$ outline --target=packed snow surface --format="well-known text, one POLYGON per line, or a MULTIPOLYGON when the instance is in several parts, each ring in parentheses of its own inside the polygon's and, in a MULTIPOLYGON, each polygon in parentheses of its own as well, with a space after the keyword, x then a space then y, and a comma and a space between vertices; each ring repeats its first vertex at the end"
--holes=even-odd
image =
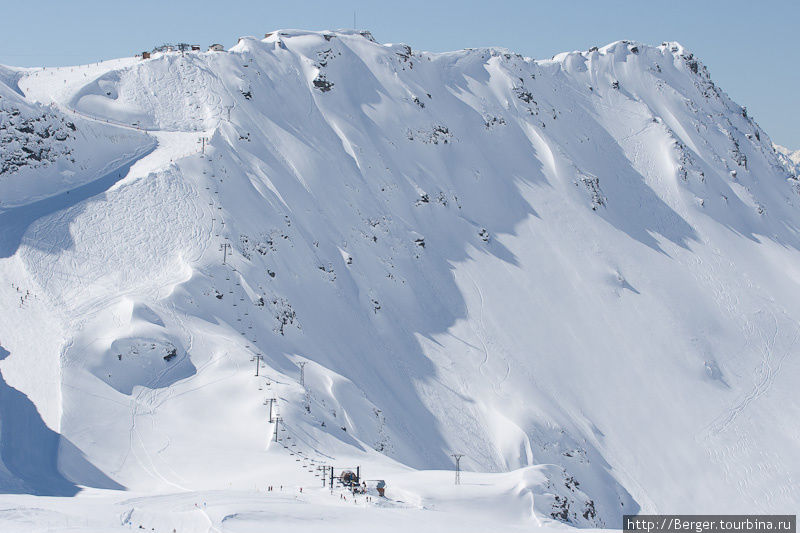
POLYGON ((24 69, 0 67, 0 299, 0 508, 3 531, 61 530, 262 531, 265 522, 314 532, 319 526, 389 530, 529 530, 530 526, 616 528, 625 513, 795 513, 800 505, 800 404, 795 390, 800 376, 800 187, 796 167, 738 105, 714 84, 702 63, 676 42, 654 47, 626 41, 537 61, 494 48, 436 54, 375 42, 368 33, 286 31, 245 39, 227 52, 164 53, 66 68, 24 69), (338 485, 322 489, 322 467, 360 468, 370 492, 354 497, 338 485), (453 452, 462 454, 463 485, 453 486, 453 452), (376 495, 376 480, 386 480, 386 499, 376 495))

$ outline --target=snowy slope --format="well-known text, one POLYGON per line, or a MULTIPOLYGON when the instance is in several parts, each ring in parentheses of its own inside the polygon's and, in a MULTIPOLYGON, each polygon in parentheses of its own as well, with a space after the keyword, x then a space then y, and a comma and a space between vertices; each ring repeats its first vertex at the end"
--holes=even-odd
POLYGON ((6 209, 33 202, 94 181, 120 166, 122 162, 133 159, 154 146, 154 141, 134 128, 113 128, 58 109, 25 99, 18 86, 20 78, 30 76, 37 78, 48 73, 44 70, 14 70, 0 66, 0 188, 1 208, 6 209))
MULTIPOLYGON (((74 152, 92 161, 66 181, 44 168, 30 169, 31 188, 17 199, 51 197, 3 222, 27 217, 16 244, 4 244, 0 343, 7 355, 0 365, 6 388, 37 408, 42 426, 29 438, 0 429, 5 467, 7 450, 61 434, 60 445, 41 451, 53 464, 33 474, 9 469, 5 489, 33 493, 31 477, 57 477, 68 494, 77 485, 151 492, 243 489, 291 478, 295 460, 270 440, 266 398, 275 396, 285 432, 306 459, 344 466, 360 464, 390 484, 420 469, 449 469, 456 451, 469 471, 514 472, 525 498, 504 517, 513 523, 552 518, 579 526, 614 526, 624 512, 790 512, 800 502, 796 381, 798 377, 800 188, 795 172, 744 110, 714 85, 704 66, 678 43, 654 47, 623 41, 538 62, 495 48, 435 54, 374 42, 368 34, 289 31, 244 40, 226 53, 157 54, 150 60, 24 72, 6 80, 3 96, 68 119, 103 140, 94 151, 75 142, 74 152), (96 187, 68 200, 63 187, 87 183, 96 187), (265 358, 259 379, 252 376, 257 354, 265 358)), ((425 507, 423 472, 402 498, 425 507)))

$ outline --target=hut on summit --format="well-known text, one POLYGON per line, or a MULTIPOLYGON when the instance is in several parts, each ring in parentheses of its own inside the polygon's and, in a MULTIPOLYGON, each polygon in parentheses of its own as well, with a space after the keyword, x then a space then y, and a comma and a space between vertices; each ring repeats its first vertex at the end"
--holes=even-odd
POLYGON ((224 48, 222 44, 214 43, 209 46, 208 51, 220 52, 224 51, 224 48))

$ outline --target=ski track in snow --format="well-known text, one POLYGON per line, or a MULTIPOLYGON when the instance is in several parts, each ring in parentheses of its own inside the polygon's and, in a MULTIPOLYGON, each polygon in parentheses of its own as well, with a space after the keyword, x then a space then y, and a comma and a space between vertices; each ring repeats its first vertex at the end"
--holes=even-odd
POLYGON ((775 356, 775 343, 779 333, 779 325, 774 313, 771 313, 771 320, 773 327, 771 334, 765 337, 762 330, 753 328, 752 331, 757 331, 761 338, 761 358, 759 366, 755 368, 753 374, 755 381, 751 389, 724 414, 711 423, 708 429, 712 434, 720 434, 726 430, 747 407, 769 391, 778 375, 785 360, 792 354, 800 335, 800 328, 795 325, 793 338, 789 346, 779 355, 775 356))
MULTIPOLYGON (((483 293, 471 274, 467 272, 478 296, 480 305, 479 318, 475 332, 481 344, 484 353, 484 357, 479 366, 479 371, 483 376, 487 376, 485 368, 489 360, 489 344, 487 341, 486 329, 484 319, 484 300, 483 293)), ((511 371, 510 363, 507 359, 503 358, 503 362, 506 369, 504 374, 493 386, 494 390, 497 395, 501 395, 503 383, 508 379, 511 371)))

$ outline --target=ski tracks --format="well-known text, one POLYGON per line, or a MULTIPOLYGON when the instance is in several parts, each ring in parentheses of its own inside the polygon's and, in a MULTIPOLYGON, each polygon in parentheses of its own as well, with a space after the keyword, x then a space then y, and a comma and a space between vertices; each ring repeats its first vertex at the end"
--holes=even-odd
POLYGON ((717 435, 727 430, 740 414, 744 411, 755 401, 769 391, 781 369, 784 362, 792 352, 800 336, 800 328, 795 324, 792 339, 787 348, 780 350, 781 354, 776 356, 776 343, 780 330, 780 325, 775 313, 769 312, 772 323, 771 333, 765 335, 762 329, 755 326, 746 318, 749 331, 758 331, 761 338, 761 359, 758 367, 754 370, 755 382, 748 392, 738 400, 724 413, 715 419, 707 428, 707 434, 717 435))
MULTIPOLYGON (((467 270, 467 274, 471 281, 479 298, 480 307, 478 321, 474 325, 474 331, 480 342, 483 349, 484 355, 483 359, 479 365, 479 371, 482 376, 487 376, 486 369, 490 358, 489 345, 494 344, 486 328, 484 315, 485 309, 485 302, 483 294, 480 288, 472 275, 467 270)), ((510 364, 507 358, 501 357, 506 368, 504 376, 497 381, 493 386, 495 393, 500 394, 502 391, 502 386, 510 375, 510 364)))

